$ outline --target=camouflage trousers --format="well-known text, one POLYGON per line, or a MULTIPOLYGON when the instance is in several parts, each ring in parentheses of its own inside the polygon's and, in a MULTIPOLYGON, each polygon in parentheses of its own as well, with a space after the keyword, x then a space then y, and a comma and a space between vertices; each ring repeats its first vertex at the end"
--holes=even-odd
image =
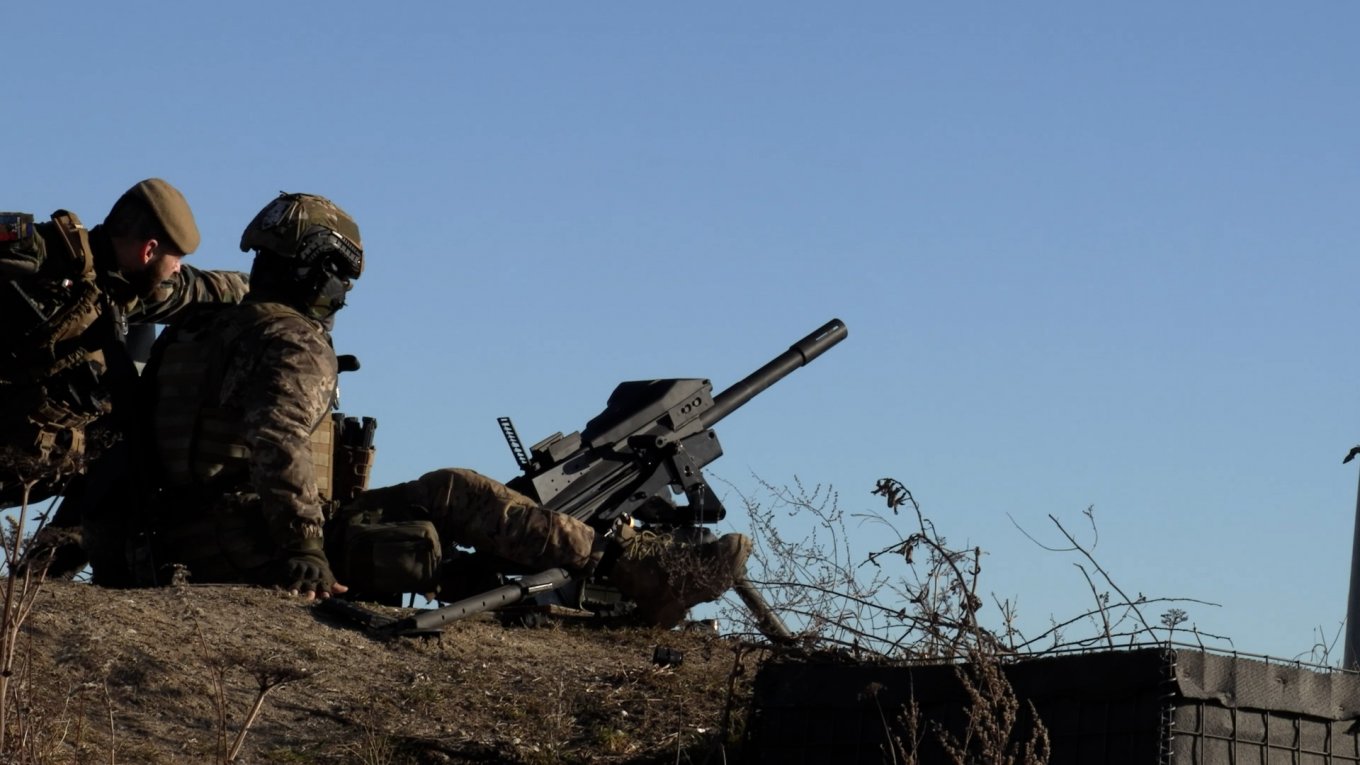
MULTIPOLYGON (((602 542, 590 527, 574 518, 542 508, 532 500, 494 480, 464 468, 435 470, 413 481, 367 491, 341 508, 326 527, 327 549, 333 570, 342 583, 366 592, 378 585, 368 581, 348 581, 342 572, 373 570, 345 558, 345 534, 357 527, 430 525, 439 539, 432 545, 437 559, 439 548, 471 547, 533 570, 560 566, 576 572, 588 569, 601 556, 602 542)), ((281 551, 272 540, 257 498, 250 495, 224 495, 206 504, 170 501, 159 513, 154 554, 158 583, 165 583, 167 566, 185 567, 190 582, 274 584, 281 551)), ((430 561, 423 568, 432 568, 438 561, 430 561)), ((395 556, 406 554, 388 547, 395 556)))
POLYGON ((573 517, 545 509, 526 496, 472 470, 448 468, 432 471, 413 481, 367 491, 340 509, 340 523, 426 521, 432 523, 445 547, 471 547, 535 570, 559 566, 575 571, 586 570, 599 555, 595 530, 573 517))

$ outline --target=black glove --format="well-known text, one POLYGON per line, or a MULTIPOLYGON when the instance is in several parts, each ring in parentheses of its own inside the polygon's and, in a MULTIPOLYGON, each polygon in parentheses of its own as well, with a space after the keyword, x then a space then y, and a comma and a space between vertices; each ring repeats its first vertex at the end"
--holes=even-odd
POLYGON ((284 589, 305 595, 316 594, 325 597, 329 595, 336 581, 330 569, 329 564, 321 545, 321 540, 305 540, 296 547, 285 550, 279 582, 284 589))

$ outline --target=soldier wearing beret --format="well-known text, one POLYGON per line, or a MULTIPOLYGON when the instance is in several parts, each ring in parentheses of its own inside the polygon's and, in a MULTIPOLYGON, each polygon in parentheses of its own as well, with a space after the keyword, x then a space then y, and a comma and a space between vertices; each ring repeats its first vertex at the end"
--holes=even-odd
POLYGON ((196 303, 239 303, 249 286, 242 273, 197 270, 180 262, 199 246, 199 232, 184 196, 166 181, 154 178, 139 182, 118 198, 102 224, 87 230, 75 213, 59 209, 46 221, 35 222, 32 214, 0 213, 0 357, 0 508, 20 502, 25 484, 30 484, 29 502, 57 492, 65 478, 81 471, 86 457, 117 441, 128 427, 136 372, 126 348, 129 325, 176 322, 196 303))

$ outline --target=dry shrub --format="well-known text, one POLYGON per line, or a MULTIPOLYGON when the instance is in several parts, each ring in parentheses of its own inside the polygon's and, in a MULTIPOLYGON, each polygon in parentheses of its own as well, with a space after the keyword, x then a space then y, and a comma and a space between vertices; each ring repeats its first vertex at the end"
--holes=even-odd
MULTIPOLYGON (((982 551, 980 547, 953 548, 902 482, 887 477, 878 481, 871 494, 881 497, 891 515, 868 511, 847 515, 836 492, 820 485, 809 487, 795 478, 791 486, 777 486, 756 478, 764 493, 760 498, 741 495, 755 547, 747 574, 804 647, 843 649, 891 659, 963 660, 978 651, 999 657, 1035 657, 1068 650, 1166 642, 1179 635, 1202 643, 1206 639, 1231 642, 1228 638, 1199 631, 1182 605, 1217 605, 1194 598, 1129 596, 1092 554, 1098 537, 1093 508, 1084 510, 1092 542, 1082 542, 1053 515, 1048 517, 1064 541, 1059 545, 1038 544, 1046 551, 1078 556, 1075 566, 1091 591, 1093 605, 1067 618, 1054 620, 1037 635, 1026 635, 1017 624, 1012 600, 991 596, 995 614, 987 621, 981 587, 982 551), (895 541, 857 557, 845 526, 850 519, 883 531, 895 541), (781 530, 786 518, 796 516, 813 528, 800 539, 788 539, 781 530), (1149 610, 1165 607, 1158 618, 1148 617, 1149 610), (912 525, 906 534, 897 527, 904 520, 912 525)), ((728 602, 720 613, 736 633, 756 636, 760 632, 752 615, 728 602)))
POLYGON ((8 446, 0 451, 0 472, 7 490, 18 489, 18 506, 6 509, 0 540, 6 576, 0 601, 0 754, 30 762, 49 762, 49 752, 64 741, 65 716, 36 702, 31 669, 20 650, 23 642, 22 631, 42 588, 55 547, 36 548, 34 541, 44 530, 52 509, 30 516, 30 498, 38 485, 61 485, 63 478, 81 469, 82 461, 70 457, 54 462, 36 459, 25 451, 8 446))
POLYGON ((1048 762, 1050 751, 1048 732, 1031 702, 1025 702, 1024 707, 1028 713, 1028 720, 1022 720, 1020 715, 1021 705, 996 656, 975 652, 966 663, 956 667, 956 673, 970 701, 966 709, 967 725, 961 737, 938 726, 935 732, 953 765, 970 765, 974 763, 987 763, 991 765, 1042 765, 1048 762))
MULTIPOLYGON (((876 482, 872 494, 884 502, 887 512, 845 513, 836 492, 820 485, 808 486, 795 478, 791 486, 777 486, 756 478, 763 493, 759 498, 742 495, 755 545, 748 576, 795 635, 793 642, 804 651, 828 651, 866 659, 953 664, 966 695, 964 726, 951 731, 924 717, 914 699, 897 710, 880 710, 888 742, 884 757, 895 765, 917 763, 927 736, 955 764, 1040 765, 1048 761, 1051 742, 1034 706, 1019 700, 1002 670, 1009 662, 1073 650, 1168 642, 1177 637, 1228 639, 1199 631, 1190 621, 1184 604, 1215 605, 1188 598, 1130 597, 1093 555, 1098 537, 1093 508, 1082 513, 1089 524, 1089 541, 1081 541, 1054 516, 1048 516, 1063 541, 1042 549, 1078 558, 1074 565, 1091 591, 1093 605, 1067 619, 1054 619, 1039 635, 1026 635, 1018 625, 1012 600, 989 596, 995 608, 988 608, 980 586, 982 549, 951 547, 904 484, 889 477, 876 482), (890 543, 857 557, 845 527, 851 519, 892 535, 890 543), (794 515, 813 529, 800 539, 787 538, 780 528, 794 515), (1165 608, 1157 619, 1146 615, 1158 605, 1165 608)), ((752 614, 725 602, 720 615, 741 634, 754 637, 760 632, 752 614)))

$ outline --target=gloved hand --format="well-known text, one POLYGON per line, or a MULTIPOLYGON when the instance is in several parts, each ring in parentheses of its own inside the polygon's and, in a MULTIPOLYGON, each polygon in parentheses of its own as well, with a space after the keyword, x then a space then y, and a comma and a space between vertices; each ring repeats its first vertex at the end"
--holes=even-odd
POLYGON ((323 599, 346 592, 348 588, 336 582, 321 544, 321 540, 305 540, 294 547, 285 550, 279 580, 280 586, 294 595, 299 594, 308 600, 318 597, 323 599))

